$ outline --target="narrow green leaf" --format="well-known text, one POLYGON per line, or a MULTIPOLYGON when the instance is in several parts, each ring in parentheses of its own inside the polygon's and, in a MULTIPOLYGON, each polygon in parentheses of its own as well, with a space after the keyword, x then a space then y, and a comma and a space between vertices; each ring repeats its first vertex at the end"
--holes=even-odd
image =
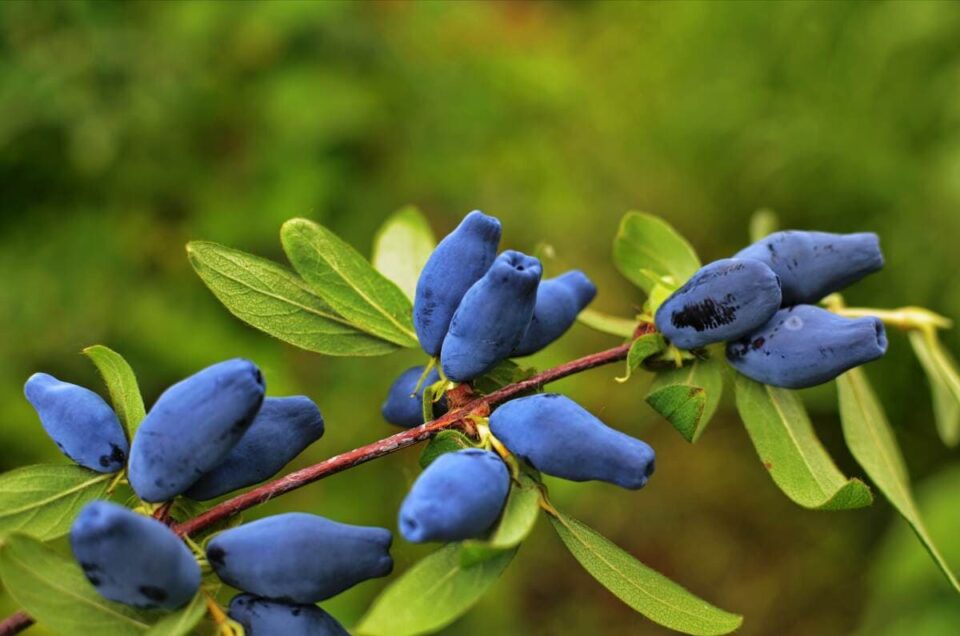
POLYGON ((806 508, 829 510, 854 509, 870 505, 873 499, 869 488, 860 480, 846 478, 836 466, 818 439, 802 402, 793 391, 761 384, 738 374, 735 385, 737 406, 741 417, 762 462, 779 488, 794 502, 806 508))
POLYGON ((589 308, 581 311, 577 317, 577 321, 599 332, 621 337, 625 339, 632 338, 637 326, 637 321, 609 315, 589 308))
POLYGON ((960 379, 955 362, 939 341, 934 330, 928 334, 920 331, 910 331, 909 338, 913 349, 927 376, 932 395, 934 413, 940 437, 947 446, 954 447, 960 442, 960 379))
POLYGON ((119 354, 103 345, 93 345, 82 350, 95 364, 106 382, 114 408, 117 413, 127 432, 128 438, 132 440, 135 433, 146 413, 143 400, 134 371, 124 358, 119 354))
POLYGON ((644 360, 662 351, 666 348, 666 343, 663 337, 658 333, 648 333, 634 340, 628 352, 626 363, 626 371, 624 376, 616 378, 616 381, 622 383, 627 381, 635 370, 640 367, 644 360))
POLYGON ((843 433, 850 451, 872 481, 911 526, 918 537, 955 590, 960 594, 960 585, 953 571, 943 558, 926 529, 912 495, 906 466, 886 415, 862 369, 852 369, 838 379, 840 411, 843 433))
POLYGON ((294 268, 310 286, 312 290, 357 328, 403 347, 417 347, 417 341, 412 322, 412 304, 399 288, 375 269, 360 253, 325 227, 305 219, 291 219, 281 227, 281 239, 285 251, 294 268))
POLYGON ((68 464, 58 465, 35 465, 22 467, 0 475, 0 537, 16 532, 21 532, 42 540, 49 540, 66 534, 79 510, 90 501, 104 497, 111 481, 116 475, 98 473, 82 467, 68 464))
POLYGON ((682 284, 700 268, 700 262, 692 246, 671 226, 659 217, 645 213, 629 212, 622 219, 614 244, 613 256, 615 264, 623 275, 648 293, 659 283, 661 277, 670 277, 678 285, 682 284))
POLYGON ((539 516, 541 493, 537 483, 526 473, 520 472, 519 483, 513 483, 500 520, 487 540, 472 540, 464 542, 460 561, 466 566, 491 558, 502 552, 519 546, 527 537, 533 529, 539 516))
POLYGON ((693 595, 684 588, 643 564, 591 528, 573 518, 559 513, 547 515, 561 539, 571 553, 590 575, 626 604, 656 623, 685 634, 708 636, 732 633, 742 624, 742 617, 722 610, 693 595))
POLYGON ((256 328, 285 342, 306 350, 332 356, 369 356, 382 355, 397 350, 396 345, 362 331, 338 314, 324 301, 310 290, 308 284, 287 269, 277 263, 214 243, 194 241, 187 245, 188 256, 193 267, 205 284, 234 316, 256 328))
POLYGON ((473 381, 473 388, 483 394, 489 394, 503 387, 523 380, 535 374, 536 370, 528 367, 522 367, 511 360, 504 360, 499 363, 491 370, 473 381))
POLYGON ((506 551, 493 558, 468 567, 462 565, 459 554, 461 549, 460 544, 448 544, 419 562, 388 586, 376 600, 354 631, 357 635, 378 636, 408 636, 434 632, 451 623, 470 609, 498 578, 513 558, 516 550, 506 551))
POLYGON ((380 228, 375 236, 371 262, 375 268, 399 287, 409 299, 413 300, 418 279, 421 271, 436 245, 436 241, 429 223, 423 214, 414 206, 407 206, 392 214, 380 228))
POLYGON ((442 431, 432 438, 420 455, 419 462, 420 466, 425 469, 428 466, 439 456, 446 453, 473 447, 476 445, 470 439, 462 433, 458 431, 448 429, 442 431))
POLYGON ((0 546, 0 575, 7 591, 17 603, 41 624, 56 633, 74 636, 123 636, 144 634, 159 617, 160 613, 138 611, 123 605, 107 601, 91 586, 74 560, 55 551, 33 538, 15 533, 6 538, 0 546))
POLYGON ((150 628, 147 632, 147 636, 189 636, 194 633, 194 629, 206 615, 207 607, 204 594, 200 592, 184 607, 164 617, 150 628))
POLYGON ((672 424, 688 442, 696 442, 700 437, 714 415, 719 404, 723 388, 721 363, 715 358, 696 359, 683 367, 658 371, 645 401, 672 424))

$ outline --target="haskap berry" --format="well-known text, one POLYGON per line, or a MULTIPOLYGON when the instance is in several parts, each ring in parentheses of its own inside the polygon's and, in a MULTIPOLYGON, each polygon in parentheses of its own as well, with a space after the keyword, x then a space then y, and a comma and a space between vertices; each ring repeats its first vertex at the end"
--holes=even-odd
POLYGON ((800 305, 780 310, 766 325, 739 341, 727 344, 727 357, 733 367, 746 376, 764 384, 795 389, 811 387, 831 380, 848 370, 883 356, 887 348, 887 341, 884 325, 879 319, 870 317, 852 319, 843 317, 821 308, 809 305, 800 305))
POLYGON ((200 568, 187 546, 163 523, 107 501, 96 501, 86 505, 73 523, 69 539, 73 553, 89 582, 107 599, 140 608, 174 609, 187 603, 198 591, 201 579, 200 568))
POLYGON ((882 268, 884 260, 879 244, 879 238, 875 233, 836 234, 808 231, 781 231, 768 236, 736 254, 736 259, 752 259, 764 262, 780 277, 784 306, 806 303, 814 303, 831 293, 839 290, 882 268))
POLYGON ((274 475, 312 443, 321 438, 324 432, 324 421, 320 411, 313 401, 303 395, 290 397, 266 398, 250 426, 223 461, 204 475, 185 492, 188 497, 199 500, 207 500, 262 481, 274 475))
MULTIPOLYGON (((424 388, 440 380, 438 372, 434 369, 427 376, 419 389, 414 393, 417 384, 423 373, 425 367, 421 365, 409 368, 399 375, 389 389, 386 399, 382 405, 381 410, 382 415, 386 421, 392 424, 409 428, 424 424, 422 402, 424 388)), ((442 397, 434 406, 434 414, 440 414, 446 411, 446 399, 442 397)))
POLYGON ((564 396, 556 394, 539 394, 509 401, 495 410, 490 417, 490 428, 494 435, 514 454, 544 473, 574 481, 598 480, 613 483, 627 489, 642 489, 655 470, 655 451, 645 443, 607 426, 575 402, 564 396))
POLYGON ((501 235, 500 220, 477 211, 468 214, 454 231, 441 240, 425 264, 418 280, 415 295, 413 321, 423 351, 432 356, 439 355, 452 318, 464 295, 471 286, 483 276, 495 259, 501 235))
POLYGON ((242 591, 276 600, 304 604, 327 599, 367 579, 384 576, 392 572, 393 562, 389 552, 393 537, 387 529, 351 525, 335 522, 320 516, 303 513, 286 513, 265 518, 222 532, 209 543, 207 550, 208 561, 224 582, 242 591))
POLYGON ((692 349, 718 342, 740 338, 765 323, 781 305, 780 281, 775 273, 763 262, 747 259, 722 259, 704 266, 688 281, 668 298, 656 312, 655 321, 660 332, 679 348, 692 349))
POLYGON ((520 341, 532 318, 542 271, 539 260, 516 251, 504 251, 494 262, 484 276, 467 291, 453 317, 441 351, 441 365, 446 377, 463 383, 483 374, 511 354, 520 341))
POLYGON ((480 537, 490 529, 501 514, 510 488, 510 477, 508 469, 497 454, 482 449, 466 449, 444 454, 432 462, 418 478, 400 508, 399 517, 400 532, 408 541, 416 543, 435 541, 451 542, 480 537))
POLYGON ((27 380, 24 389, 25 396, 39 415, 43 428, 65 455, 77 464, 101 473, 115 473, 123 468, 129 449, 124 431, 114 411, 100 396, 86 388, 61 381, 46 373, 36 373, 27 380))
POLYGON ((538 288, 535 306, 532 318, 520 342, 511 354, 515 356, 525 356, 538 352, 563 335, 575 321, 577 316, 596 296, 597 289, 593 282, 581 271, 573 270, 556 277, 542 281, 538 288))
POLYGON ((229 617, 242 625, 247 636, 349 636, 348 632, 335 619, 322 609, 313 604, 294 604, 272 600, 247 594, 236 595, 231 601, 228 610, 229 617))
POLYGON ((259 369, 250 361, 238 358, 212 365, 168 388, 158 399, 139 427, 131 448, 129 467, 130 485, 144 501, 153 502, 165 501, 183 492, 223 461, 234 446, 242 437, 258 412, 264 396, 264 382, 259 369))

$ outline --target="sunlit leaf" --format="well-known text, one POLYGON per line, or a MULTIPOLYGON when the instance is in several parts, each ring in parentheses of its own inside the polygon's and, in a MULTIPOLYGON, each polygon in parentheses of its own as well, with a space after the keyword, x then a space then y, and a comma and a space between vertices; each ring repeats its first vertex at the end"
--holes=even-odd
POLYGON ((666 343, 663 337, 658 333, 648 333, 638 338, 632 343, 627 355, 626 364, 626 371, 624 376, 615 379, 619 382, 626 382, 631 376, 634 371, 648 358, 662 351, 666 348, 666 343))
POLYGON ((661 277, 670 277, 678 286, 690 278, 700 267, 700 262, 692 246, 671 226, 659 217, 645 213, 629 212, 622 220, 614 243, 613 256, 615 264, 623 275, 648 293, 661 281, 661 277))
POLYGON ((498 553, 518 547, 527 537, 533 529, 539 516, 541 493, 537 483, 527 473, 521 472, 519 476, 519 483, 513 483, 500 520, 487 540, 472 540, 464 542, 460 558, 465 566, 496 556, 498 553))
POLYGON ((579 322, 597 331, 621 337, 626 339, 632 337, 636 329, 637 325, 636 321, 610 315, 588 308, 581 311, 577 317, 579 322))
POLYGON ((423 267, 436 245, 435 237, 427 220, 415 206, 407 206, 392 214, 380 228, 375 236, 371 262, 375 268, 399 287, 409 299, 413 300, 418 278, 423 267))
POLYGON ((912 346, 927 376, 933 400, 933 408, 939 434, 946 445, 954 448, 960 441, 960 374, 958 374, 956 363, 942 345, 934 332, 926 333, 919 331, 910 331, 909 338, 912 346))
POLYGON ((145 407, 134 371, 121 355, 105 346, 101 345, 95 345, 84 349, 83 353, 90 357, 102 375, 108 388, 113 406, 131 441, 145 414, 145 407))
POLYGON ((696 442, 709 423, 716 411, 722 394, 723 385, 721 364, 714 358, 696 359, 682 367, 658 371, 645 401, 672 424, 688 442, 696 442))

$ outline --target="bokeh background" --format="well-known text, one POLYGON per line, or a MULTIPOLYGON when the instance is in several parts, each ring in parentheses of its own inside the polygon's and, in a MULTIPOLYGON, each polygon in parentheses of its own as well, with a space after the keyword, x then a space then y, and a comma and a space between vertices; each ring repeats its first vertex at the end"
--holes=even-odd
MULTIPOLYGON (((661 214, 683 232, 707 260, 731 254, 747 241, 747 221, 758 207, 774 208, 785 226, 843 232, 873 230, 881 235, 889 267, 849 291, 850 303, 884 306, 919 304, 960 319, 960 4, 945 2, 808 3, 452 2, 72 2, 0 4, 0 469, 63 459, 45 436, 20 391, 26 376, 40 369, 101 390, 100 380, 79 349, 94 342, 108 344, 132 361, 149 404, 166 385, 214 361, 242 354, 263 366, 271 394, 306 393, 322 405, 329 432, 294 464, 304 465, 394 432, 378 416, 381 398, 396 372, 420 360, 412 350, 379 359, 333 359, 298 351, 246 327, 218 305, 189 267, 183 244, 202 238, 282 260, 277 229, 288 217, 305 216, 324 223, 365 252, 384 217, 407 202, 421 206, 441 234, 476 207, 503 219, 506 247, 529 249, 544 241, 555 249, 547 273, 577 265, 600 284, 596 308, 629 317, 642 299, 610 263, 610 246, 621 214, 632 208, 661 214)), ((597 528, 635 555, 719 606, 745 614, 744 635, 957 634, 960 606, 934 567, 884 500, 862 512, 818 513, 792 506, 767 477, 728 401, 698 444, 689 445, 643 403, 644 379, 618 386, 613 367, 590 372, 556 386, 616 426, 650 441, 658 450, 658 477, 637 494, 598 484, 550 483, 557 505, 597 528)), ((492 593, 446 635, 663 634, 593 582, 542 523, 492 593)), ((901 442, 935 536, 955 567, 960 567, 960 469, 936 436, 926 383, 904 337, 892 337, 889 356, 869 369, 901 442)), ((302 509, 355 523, 395 526, 394 511, 418 470, 411 450, 331 478, 264 506, 255 515, 302 509)), ((840 439, 832 385, 806 395, 819 432, 845 472, 860 475, 840 439)), ((579 326, 531 363, 544 367, 615 343, 579 326)), ((324 606, 349 626, 358 618, 385 581, 363 584, 324 606)), ((398 540, 394 554, 401 572, 427 551, 398 540)), ((14 608, 8 596, 0 596, 0 611, 14 608)), ((955 353, 960 342, 953 332, 945 337, 955 353)))

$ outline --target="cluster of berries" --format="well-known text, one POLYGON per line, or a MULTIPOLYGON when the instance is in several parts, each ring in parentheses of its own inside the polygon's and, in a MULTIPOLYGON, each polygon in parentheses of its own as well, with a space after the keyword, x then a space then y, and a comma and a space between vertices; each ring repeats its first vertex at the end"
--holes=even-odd
POLYGON ((846 318, 812 304, 880 269, 884 262, 877 235, 870 233, 841 235, 818 232, 786 231, 774 233, 737 253, 733 258, 718 260, 703 267, 659 307, 654 318, 659 331, 680 349, 694 349, 725 341, 727 359, 741 374, 765 384, 794 389, 814 386, 831 380, 850 369, 883 356, 888 345, 883 323, 875 317, 846 318))

